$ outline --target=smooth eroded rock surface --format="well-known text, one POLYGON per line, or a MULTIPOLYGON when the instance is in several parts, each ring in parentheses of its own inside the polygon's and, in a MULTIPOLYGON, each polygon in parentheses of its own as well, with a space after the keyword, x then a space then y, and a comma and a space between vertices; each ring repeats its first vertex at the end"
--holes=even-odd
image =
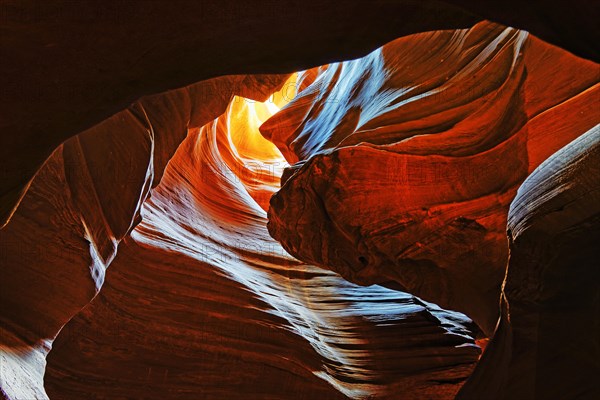
POLYGON ((510 241, 510 257, 505 285, 503 291, 503 310, 498 329, 475 372, 456 399, 480 399, 483 392, 492 400, 588 399, 600 397, 600 385, 596 377, 600 374, 600 323, 600 278, 597 262, 600 257, 598 242, 600 238, 600 128, 598 125, 554 154, 540 165, 523 183, 511 205, 508 220, 508 233, 510 241))
POLYGON ((44 357, 53 339, 66 322, 92 299, 102 286, 107 268, 116 255, 119 243, 139 220, 139 210, 149 194, 151 187, 157 185, 168 161, 190 128, 201 126, 222 113, 235 92, 262 101, 286 80, 286 75, 266 76, 226 76, 199 83, 183 89, 145 98, 97 126, 68 141, 52 155, 34 181, 21 206, 7 226, 0 231, 0 317, 2 333, 0 337, 2 388, 11 399, 45 398, 41 380, 44 369, 44 357))
POLYGON ((101 293, 62 330, 49 357, 45 383, 51 398, 237 399, 313 399, 363 398, 451 399, 469 374, 480 352, 474 341, 473 324, 462 315, 442 310, 411 295, 377 286, 367 288, 351 284, 332 272, 298 262, 267 234, 265 209, 269 195, 276 189, 285 161, 277 149, 259 135, 258 126, 277 105, 255 103, 236 97, 222 117, 190 133, 169 164, 162 180, 142 209, 142 221, 120 247, 101 293))
POLYGON ((261 132, 276 144, 290 163, 299 162, 284 174, 285 183, 271 201, 268 231, 296 258, 335 270, 350 281, 362 284, 390 284, 446 307, 468 313, 488 335, 493 332, 498 316, 498 303, 507 260, 506 214, 520 184, 539 163, 598 122, 598 65, 572 56, 521 31, 486 22, 466 30, 430 32, 397 39, 365 57, 308 71, 298 84, 302 89, 291 103, 260 127, 261 132))
POLYGON ((187 0, 159 1, 135 0, 120 2, 77 1, 25 2, 8 0, 0 5, 1 26, 0 105, 4 115, 0 123, 0 157, 3 161, 0 185, 0 227, 9 219, 39 168, 62 142, 124 109, 141 97, 182 87, 209 78, 230 74, 287 73, 329 62, 360 56, 392 39, 413 33, 444 29, 465 28, 484 18, 526 29, 549 41, 589 59, 599 60, 599 9, 592 0, 571 0, 570 7, 544 2, 523 2, 511 0, 483 6, 476 0, 431 1, 348 0, 342 5, 335 1, 315 1, 310 6, 294 0, 268 0, 258 4, 229 0, 191 2, 187 0))
POLYGON ((568 52, 598 61, 597 5, 575 0, 569 7, 508 1, 487 6, 468 1, 318 2, 310 5, 284 1, 248 5, 237 2, 52 2, 36 4, 8 1, 0 5, 2 29, 0 152, 0 398, 13 399, 374 399, 497 399, 598 398, 598 247, 598 180, 599 66, 568 52), (476 368, 481 351, 475 338, 494 335, 476 368), (523 28, 564 49, 557 48, 518 28, 523 28), (364 56, 367 52, 398 36, 402 37, 364 56), (517 28, 481 21, 485 17, 517 28))

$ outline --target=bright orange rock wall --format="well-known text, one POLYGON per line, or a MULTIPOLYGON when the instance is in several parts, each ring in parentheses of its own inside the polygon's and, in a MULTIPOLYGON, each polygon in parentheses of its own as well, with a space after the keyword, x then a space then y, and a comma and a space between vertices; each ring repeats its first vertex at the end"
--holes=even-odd
POLYGON ((548 45, 522 31, 485 22, 468 30, 431 32, 398 39, 363 58, 308 71, 306 86, 292 102, 261 126, 261 132, 279 147, 292 166, 284 176, 285 184, 272 199, 269 214, 269 231, 294 257, 335 270, 350 281, 366 285, 376 283, 394 285, 450 309, 466 312, 490 335, 498 319, 498 302, 507 259, 506 218, 509 206, 523 180, 544 159, 598 123, 598 66, 548 45))

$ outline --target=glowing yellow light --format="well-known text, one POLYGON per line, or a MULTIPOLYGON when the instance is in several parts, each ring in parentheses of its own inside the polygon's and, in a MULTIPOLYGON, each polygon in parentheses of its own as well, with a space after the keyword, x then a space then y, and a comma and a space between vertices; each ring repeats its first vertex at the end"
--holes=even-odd
POLYGON ((277 112, 295 96, 297 91, 296 86, 297 74, 293 74, 278 92, 274 93, 266 102, 260 102, 237 96, 230 102, 228 110, 218 121, 227 125, 219 125, 226 136, 222 156, 224 160, 259 206, 266 211, 268 210, 270 197, 280 187, 280 177, 288 164, 278 148, 271 142, 263 137, 259 130, 260 126, 277 112))
POLYGON ((278 92, 275 92, 266 102, 258 102, 248 99, 236 96, 230 105, 229 116, 229 129, 230 139, 238 154, 241 158, 250 160, 269 161, 283 159, 282 155, 275 145, 263 137, 260 133, 258 128, 265 121, 277 112, 296 95, 296 88, 295 83, 297 78, 297 74, 293 74, 278 92))

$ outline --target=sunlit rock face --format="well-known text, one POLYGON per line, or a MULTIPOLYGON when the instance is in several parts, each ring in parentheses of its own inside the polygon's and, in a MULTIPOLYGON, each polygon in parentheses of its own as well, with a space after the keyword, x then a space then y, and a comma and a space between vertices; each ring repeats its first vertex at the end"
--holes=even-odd
POLYGON ((44 359, 53 339, 66 322, 92 299, 102 286, 107 268, 116 255, 119 243, 139 221, 139 211, 153 186, 157 185, 167 163, 190 128, 200 127, 225 111, 233 93, 264 101, 272 91, 283 84, 287 76, 263 76, 255 75, 218 78, 160 95, 143 98, 124 111, 70 140, 54 152, 38 175, 10 223, 0 231, 0 308, 2 360, 2 388, 10 399, 45 398, 42 382, 44 359))
POLYGON ((232 101, 224 115, 198 130, 191 131, 170 162, 161 181, 142 209, 142 221, 120 247, 101 293, 61 331, 48 360, 46 387, 51 398, 70 398, 225 399, 241 398, 308 399, 366 398, 451 399, 474 366, 480 351, 473 339, 470 320, 459 314, 448 312, 408 294, 376 286, 366 288, 351 284, 332 272, 298 262, 267 234, 266 206, 269 195, 277 188, 282 168, 287 164, 275 146, 261 136, 257 127, 279 107, 274 103, 254 103, 239 97, 232 101))
POLYGON ((80 2, 68 0, 55 0, 44 2, 9 1, 2 3, 0 16, 2 28, 0 75, 0 104, 5 116, 0 123, 0 158, 3 162, 3 174, 0 180, 0 227, 9 219, 39 168, 60 143, 122 110, 141 97, 174 89, 225 74, 287 73, 330 62, 359 57, 393 39, 415 33, 437 30, 467 28, 484 18, 527 30, 547 41, 588 59, 599 61, 598 6, 590 0, 571 0, 566 11, 562 2, 537 2, 524 4, 518 0, 507 0, 491 3, 478 0, 370 0, 347 0, 342 7, 338 2, 322 1, 312 6, 290 0, 242 3, 238 0, 164 1, 131 0, 126 2, 80 2))
POLYGON ((521 31, 485 22, 466 30, 430 32, 397 39, 365 57, 307 71, 298 81, 300 92, 292 102, 261 126, 260 131, 277 145, 292 166, 284 174, 284 185, 270 202, 269 231, 294 257, 338 272, 350 281, 366 285, 375 283, 400 288, 450 309, 466 312, 488 335, 493 332, 498 316, 498 304, 507 261, 506 227, 508 208, 520 184, 544 159, 595 125, 600 119, 597 103, 599 93, 597 64, 578 59, 521 31))
POLYGON ((283 84, 287 76, 224 77, 165 94, 142 99, 127 110, 65 143, 47 162, 9 224, 0 233, 4 252, 2 275, 2 389, 8 398, 152 398, 156 399, 241 398, 393 398, 400 393, 406 398, 451 399, 472 370, 481 350, 474 343, 474 325, 466 316, 443 310, 412 295, 377 286, 367 288, 351 284, 334 273, 296 261, 266 231, 268 199, 279 187, 280 176, 287 163, 275 145, 263 138, 257 128, 295 93, 290 82, 267 103, 257 103, 283 84), (51 347, 44 375, 45 357, 51 347))
MULTIPOLYGON (((435 31, 403 37, 362 58, 309 69, 297 75, 237 75, 220 77, 141 99, 106 120, 136 98, 220 74, 235 72, 289 72, 343 57, 358 56, 395 36, 436 29, 463 28, 481 19, 452 6, 453 2, 383 2, 375 12, 348 5, 338 20, 339 7, 303 8, 288 25, 285 14, 240 6, 231 12, 258 23, 254 32, 243 25, 232 34, 224 21, 174 7, 176 17, 154 1, 129 23, 110 27, 128 37, 117 47, 109 36, 89 47, 76 22, 54 36, 44 35, 60 18, 79 16, 73 8, 41 5, 39 27, 26 38, 44 36, 43 68, 35 66, 35 78, 7 88, 10 117, 0 150, 6 164, 0 187, 0 224, 13 217, 0 232, 0 397, 11 399, 399 399, 532 399, 597 397, 598 278, 591 262, 597 259, 598 215, 598 65, 578 58, 518 30, 485 22, 468 29, 435 31), (69 80, 46 63, 70 61, 70 48, 92 49, 78 52, 69 80), (471 317, 492 339, 479 364, 478 330, 471 317), (69 138, 54 151, 29 186, 32 174, 56 145, 69 138), (73 93, 52 90, 67 80, 73 93), (47 137, 32 141, 44 121, 47 137), (273 18, 286 32, 273 36, 273 18), (319 26, 298 36, 293 28, 319 26), (442 11, 414 19, 424 9, 442 11), (95 59, 109 48, 109 60, 95 59)), ((567 40, 556 40, 588 56, 598 54, 580 37, 585 25, 567 40)), ((21 5, 6 7, 11 38, 25 26, 19 20, 21 5)), ((34 64, 2 63, 14 78, 34 64)), ((102 15, 86 23, 104 34, 107 21, 102 15)), ((571 22, 548 29, 542 19, 530 26, 555 34, 571 22)), ((531 23, 497 7, 490 13, 531 23)))

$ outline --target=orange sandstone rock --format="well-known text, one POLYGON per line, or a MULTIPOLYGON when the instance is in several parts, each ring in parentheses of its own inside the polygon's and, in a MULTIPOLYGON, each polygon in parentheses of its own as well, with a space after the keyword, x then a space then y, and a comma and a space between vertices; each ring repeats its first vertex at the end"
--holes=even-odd
POLYGON ((521 31, 485 22, 468 30, 425 33, 398 39, 363 58, 329 65, 288 105, 261 126, 261 132, 279 147, 290 163, 301 162, 291 168, 280 191, 272 198, 269 213, 269 231, 294 257, 337 271, 350 281, 366 285, 391 283, 444 307, 468 313, 488 335, 493 332, 498 316, 498 302, 507 259, 506 214, 519 185, 540 162, 597 123, 600 116, 595 100, 599 93, 597 65, 574 57, 521 31))

